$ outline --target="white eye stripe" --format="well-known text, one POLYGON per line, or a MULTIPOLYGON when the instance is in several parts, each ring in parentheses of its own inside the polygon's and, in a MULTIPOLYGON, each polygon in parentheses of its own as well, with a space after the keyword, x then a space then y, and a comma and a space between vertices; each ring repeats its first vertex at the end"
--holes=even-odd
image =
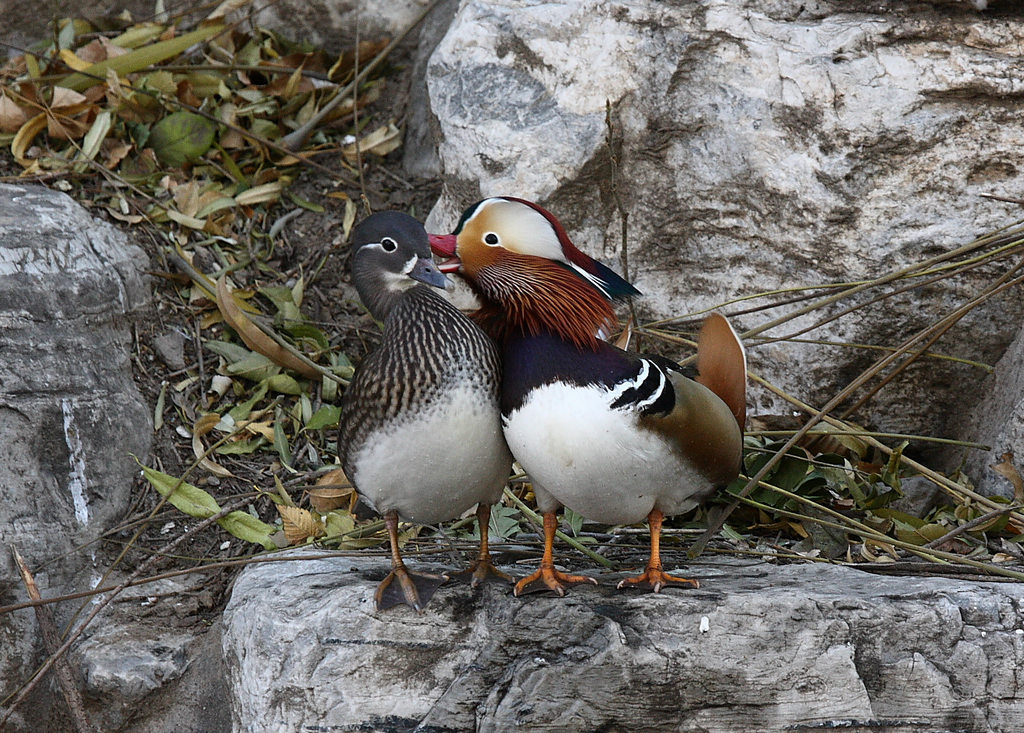
POLYGON ((496 198, 485 200, 468 220, 466 225, 481 216, 487 217, 480 227, 483 233, 479 240, 484 244, 491 246, 501 246, 516 253, 534 255, 568 263, 556 230, 548 220, 538 211, 520 202, 496 198), (493 233, 497 241, 491 243, 486 239, 493 233))
POLYGON ((362 246, 363 249, 376 249, 387 253, 391 253, 397 250, 398 245, 391 237, 385 237, 379 242, 374 242, 368 243, 362 246))

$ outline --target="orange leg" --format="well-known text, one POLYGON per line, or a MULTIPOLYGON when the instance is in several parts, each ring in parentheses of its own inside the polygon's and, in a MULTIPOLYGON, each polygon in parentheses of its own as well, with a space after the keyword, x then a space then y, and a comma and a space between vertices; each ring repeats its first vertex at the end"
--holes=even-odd
POLYGON ((488 532, 490 513, 490 506, 481 502, 477 509, 477 518, 480 536, 480 541, 478 557, 467 570, 454 574, 457 577, 469 577, 471 582, 471 587, 475 588, 484 581, 494 578, 511 582, 513 577, 497 569, 493 564, 489 553, 488 538, 488 532))
POLYGON ((566 574, 556 570, 553 561, 553 544, 557 527, 557 520, 555 512, 547 512, 543 514, 544 528, 544 552, 541 564, 537 571, 519 581, 515 587, 514 592, 516 596, 529 592, 548 589, 561 596, 565 595, 565 585, 570 585, 588 582, 597 585, 597 581, 593 578, 587 576, 573 575, 566 574), (538 587, 529 587, 533 585, 538 587))
POLYGON ((392 557, 392 570, 379 585, 375 593, 375 601, 378 612, 403 603, 419 611, 423 610, 438 587, 448 580, 447 576, 420 573, 416 574, 410 572, 405 566, 398 547, 398 512, 389 512, 384 518, 390 541, 392 557))
POLYGON ((656 509, 649 513, 648 518, 650 533, 650 543, 651 547, 649 561, 645 571, 641 576, 623 579, 616 588, 633 587, 647 587, 658 593, 664 587, 670 585, 689 585, 696 588, 700 586, 697 580, 672 576, 664 572, 660 556, 660 537, 663 519, 663 513, 656 509))

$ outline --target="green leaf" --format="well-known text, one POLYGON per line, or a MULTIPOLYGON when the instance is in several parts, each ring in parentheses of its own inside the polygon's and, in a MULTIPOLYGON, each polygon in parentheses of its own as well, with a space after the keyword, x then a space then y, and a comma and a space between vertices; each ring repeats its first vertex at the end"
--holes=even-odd
POLYGON ((214 140, 217 128, 217 124, 204 117, 188 111, 179 111, 166 116, 153 126, 149 140, 149 144, 162 164, 178 167, 198 159, 209 150, 214 140))
POLYGON ((121 77, 150 67, 180 54, 193 45, 221 33, 224 29, 224 25, 218 24, 203 27, 175 38, 143 46, 123 55, 107 59, 91 65, 79 73, 70 74, 57 84, 80 92, 96 84, 104 84, 108 68, 112 69, 121 77))
POLYGON ((280 311, 290 306, 294 308, 295 304, 291 288, 280 286, 265 286, 258 289, 259 293, 273 302, 277 309, 280 311))
POLYGON ((568 507, 565 507, 563 514, 563 521, 568 524, 571 529, 574 536, 578 535, 582 528, 584 517, 568 507))
POLYGON ((85 160, 93 160, 99 151, 102 143, 112 127, 112 115, 110 111, 104 110, 98 114, 89 131, 85 136, 82 143, 78 158, 85 160))
POLYGON ((245 347, 235 343, 220 341, 204 341, 205 348, 215 354, 222 357, 229 364, 233 364, 253 356, 254 352, 245 347))
POLYGON ((140 464, 144 475, 151 485, 174 506, 187 515, 202 519, 207 518, 219 512, 221 508, 215 499, 207 492, 178 478, 140 464))
POLYGON ((331 538, 346 534, 354 530, 355 526, 354 518, 350 514, 332 511, 325 516, 325 525, 327 537, 331 538))
POLYGON ((935 523, 923 524, 917 527, 909 527, 897 522, 895 529, 895 535, 899 540, 920 546, 936 540, 944 536, 950 531, 948 527, 935 523))
POLYGON ((121 34, 110 41, 111 44, 126 49, 133 49, 154 40, 166 30, 165 25, 149 22, 142 22, 127 29, 121 34))
POLYGON ((329 402, 333 402, 337 399, 338 387, 338 382, 325 376, 321 380, 321 395, 322 399, 329 402))
POLYGON ((308 340, 312 342, 320 349, 325 350, 329 349, 329 341, 325 334, 318 328, 312 325, 305 323, 290 322, 285 324, 284 328, 291 336, 297 340, 308 340))
POLYGON ((778 462, 765 481, 795 493, 807 476, 809 469, 809 464, 805 456, 801 456, 797 453, 788 453, 778 462))
POLYGON ((911 528, 917 529, 925 526, 925 521, 919 518, 904 512, 891 508, 886 507, 872 510, 873 515, 879 517, 887 518, 911 528))
POLYGON ((193 92, 201 99, 206 99, 222 93, 226 99, 230 98, 230 92, 225 88, 222 77, 218 75, 207 73, 194 72, 187 75, 187 79, 191 82, 193 92))
POLYGON ((271 390, 279 393, 296 396, 302 394, 302 389, 298 382, 292 377, 286 374, 277 374, 265 380, 267 385, 271 390))
POLYGON ((225 209, 235 207, 236 203, 233 198, 223 195, 206 204, 196 212, 196 218, 203 219, 216 212, 225 209))
POLYGON ((272 378, 280 373, 281 367, 274 363, 267 357, 261 354, 251 353, 249 357, 240 361, 228 365, 225 370, 228 374, 242 377, 252 381, 263 382, 272 378))
POLYGON ((216 448, 215 453, 223 455, 247 455, 256 451, 269 442, 262 436, 249 440, 237 441, 226 443, 216 448))
POLYGON ((145 147, 150 135, 150 129, 148 125, 133 121, 127 121, 126 124, 129 134, 136 147, 140 150, 145 147))
MULTIPOLYGON (((77 32, 76 24, 72 21, 66 19, 59 31, 58 38, 58 48, 63 49, 70 49, 74 42, 77 32)), ((68 86, 66 83, 60 86, 68 86)))
POLYGON ((900 474, 901 460, 904 449, 908 446, 909 441, 903 441, 892 453, 881 475, 883 482, 897 492, 902 496, 900 474))
POLYGON ((305 426, 307 430, 317 430, 338 424, 341 412, 340 407, 333 405, 323 405, 310 417, 305 426))
POLYGON ((268 391, 268 387, 265 383, 261 383, 256 389, 251 397, 247 400, 237 405, 228 412, 228 415, 236 421, 247 419, 251 413, 255 404, 264 398, 268 391))
MULTIPOLYGON (((255 118, 251 124, 251 131, 254 136, 272 141, 280 137, 281 133, 277 123, 263 118, 255 118)), ((262 105, 254 105, 249 107, 249 111, 253 113, 273 114, 274 110, 274 103, 268 102, 262 105)))
POLYGON ((521 531, 520 519, 522 518, 521 512, 516 507, 508 507, 499 505, 492 507, 488 528, 491 535, 506 539, 512 537, 521 531))
POLYGON ((269 551, 278 547, 271 537, 277 532, 277 528, 264 522, 244 511, 234 511, 229 513, 224 517, 218 520, 218 524, 235 537, 255 544, 259 544, 269 551))
POLYGON ((140 78, 138 86, 141 89, 150 90, 164 93, 172 96, 176 94, 177 84, 172 73, 165 71, 157 71, 140 78))
POLYGON ((327 534, 328 544, 344 549, 358 549, 381 545, 385 540, 381 537, 370 533, 366 536, 361 536, 367 533, 367 527, 357 528, 354 518, 346 512, 336 510, 330 512, 324 517, 327 534))
POLYGON ((292 202, 301 207, 310 211, 322 214, 327 210, 323 206, 302 198, 290 191, 285 194, 292 202))

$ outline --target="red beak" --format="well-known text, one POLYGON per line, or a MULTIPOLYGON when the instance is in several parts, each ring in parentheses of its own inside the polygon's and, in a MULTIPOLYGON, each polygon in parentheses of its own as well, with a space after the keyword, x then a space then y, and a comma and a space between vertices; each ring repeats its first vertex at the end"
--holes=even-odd
POLYGON ((455 272, 461 267, 461 262, 456 254, 457 239, 455 234, 440 235, 430 234, 429 239, 430 247, 434 254, 447 259, 438 265, 438 269, 445 273, 455 272))
POLYGON ((444 257, 455 257, 457 240, 456 235, 452 234, 443 235, 429 234, 429 243, 432 250, 436 255, 444 257))

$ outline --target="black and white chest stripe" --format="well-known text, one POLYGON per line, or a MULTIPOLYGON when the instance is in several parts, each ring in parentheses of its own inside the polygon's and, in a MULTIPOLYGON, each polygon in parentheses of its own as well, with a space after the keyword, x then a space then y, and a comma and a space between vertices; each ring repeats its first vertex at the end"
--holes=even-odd
POLYGON ((676 396, 669 375, 669 371, 679 371, 677 366, 666 360, 662 363, 648 358, 638 358, 635 364, 636 370, 611 387, 608 394, 610 407, 614 409, 625 409, 639 412, 646 415, 662 415, 670 413, 675 406, 676 396))

